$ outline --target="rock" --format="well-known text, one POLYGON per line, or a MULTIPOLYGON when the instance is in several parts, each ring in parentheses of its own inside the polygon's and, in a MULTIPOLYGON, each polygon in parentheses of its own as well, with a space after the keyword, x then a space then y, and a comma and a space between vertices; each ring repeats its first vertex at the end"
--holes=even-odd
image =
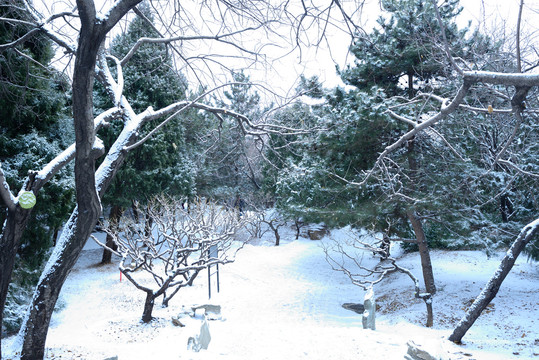
POLYGON ((311 240, 320 240, 325 236, 328 234, 328 230, 326 226, 324 225, 318 225, 310 228, 312 229, 308 229, 307 232, 308 235, 311 240))
POLYGON ((118 356, 112 356, 114 357, 110 357, 103 360, 118 360, 118 356))
POLYGON ((211 334, 210 336, 208 321, 204 320, 201 327, 199 338, 199 342, 202 349, 207 349, 211 340, 211 334))
POLYGON ((376 307, 373 288, 371 287, 365 295, 364 300, 364 309, 362 321, 363 327, 364 329, 368 329, 375 330, 375 315, 376 307))
POLYGON ((341 305, 343 306, 342 307, 348 310, 354 311, 355 312, 362 315, 365 309, 363 304, 355 303, 345 303, 341 305))
POLYGON ((202 304, 204 305, 200 305, 192 306, 191 308, 193 312, 197 312, 195 311, 202 308, 204 309, 206 313, 210 313, 218 315, 221 314, 221 307, 220 305, 206 304, 202 304))
POLYGON ((207 349, 211 340, 211 335, 210 335, 208 322, 204 319, 201 326, 199 335, 195 335, 194 337, 189 337, 187 345, 188 349, 193 351, 198 352, 202 349, 207 349))
POLYGON ((195 314, 202 309, 206 310, 205 311, 205 315, 207 320, 222 320, 221 311, 221 306, 219 305, 208 304, 205 304, 201 305, 193 306, 192 309, 195 313, 195 314))
POLYGON ((443 359, 439 356, 435 355, 433 355, 430 353, 423 347, 414 343, 413 341, 408 341, 407 343, 408 349, 407 353, 405 356, 405 360, 438 360, 443 359))
POLYGON ((172 317, 172 321, 173 325, 181 327, 185 327, 185 325, 176 317, 172 317))

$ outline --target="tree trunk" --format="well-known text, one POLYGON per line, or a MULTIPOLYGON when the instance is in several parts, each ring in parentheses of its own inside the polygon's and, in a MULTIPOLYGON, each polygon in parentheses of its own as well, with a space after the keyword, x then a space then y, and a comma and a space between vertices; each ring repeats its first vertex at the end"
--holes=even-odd
POLYGON ((418 218, 416 213, 412 211, 408 211, 407 215, 412 225, 413 229, 415 233, 420 255, 423 275, 426 291, 432 295, 436 294, 436 289, 434 279, 432 267, 429 250, 420 219, 418 218))
MULTIPOLYGON (((111 229, 117 229, 119 221, 123 211, 121 207, 117 205, 113 205, 109 217, 109 222, 111 226, 111 229)), ((101 264, 110 264, 112 260, 112 252, 106 249, 103 249, 103 253, 102 257, 101 264)), ((114 250, 117 250, 117 244, 113 241, 113 237, 107 232, 106 241, 106 246, 114 250)))
POLYGON ((155 301, 155 299, 154 294, 150 291, 151 292, 147 292, 142 319, 143 322, 146 323, 150 322, 152 319, 152 313, 155 301))
MULTIPOLYGON (((136 203, 135 200, 133 200, 131 206, 132 211, 135 223, 139 223, 139 211, 136 203)), ((183 203, 182 206, 183 208, 183 203)))
POLYGON ((512 213, 513 211, 513 207, 511 202, 507 194, 502 194, 500 197, 500 210, 502 218, 502 222, 504 222, 505 223, 509 221, 509 217, 512 213))
MULTIPOLYGON (((3 312, 11 279, 16 254, 19 248, 22 235, 25 228, 30 218, 31 210, 26 210, 16 206, 15 210, 8 210, 0 241, 0 295, 0 340, 2 335, 1 330, 1 326, 3 319, 3 312)), ((1 347, 0 349, 0 360, 1 358, 1 347)))
MULTIPOLYGON (((125 153, 116 148, 113 154, 109 152, 104 173, 95 173, 95 159, 97 155, 94 149, 95 139, 93 112, 93 99, 92 95, 98 51, 101 44, 113 24, 96 19, 93 1, 78 0, 81 27, 75 61, 72 98, 76 140, 75 173, 77 206, 65 227, 60 240, 46 266, 36 288, 28 314, 20 330, 20 335, 23 339, 21 354, 21 360, 33 360, 44 359, 45 345, 50 319, 63 284, 97 222, 101 209, 100 198, 125 157, 125 153), (101 181, 96 187, 96 177, 101 181)), ((140 0, 119 1, 109 15, 116 22, 131 8, 135 6, 140 0)), ((117 141, 126 146, 136 135, 131 128, 127 136, 123 131, 117 141)))
MULTIPOLYGON (((88 229, 77 229, 82 223, 78 221, 79 213, 77 206, 66 224, 56 247, 48 262, 36 288, 32 302, 29 307, 29 313, 21 327, 19 335, 24 340, 21 359, 42 359, 49 322, 61 288, 70 270, 75 263, 97 221, 97 215, 92 223, 88 223, 88 229), (86 230, 85 234, 82 230, 86 230)), ((123 129, 118 139, 113 145, 114 151, 110 151, 102 165, 94 176, 100 181, 96 184, 99 196, 103 196, 111 181, 124 160, 127 153, 120 150, 129 145, 136 139, 136 133, 141 126, 140 122, 123 129)))
POLYGON ((25 360, 40 359, 44 358, 45 342, 51 317, 59 294, 63 284, 70 270, 75 263, 82 249, 89 234, 93 228, 88 229, 81 229, 80 225, 78 208, 76 208, 64 228, 59 244, 55 249, 46 267, 43 272, 36 288, 32 302, 32 306, 26 319, 21 329, 21 334, 24 340, 21 359, 25 360), (86 234, 82 231, 86 230, 86 234))
POLYGON ((539 231, 539 218, 534 221, 523 228, 520 233, 511 246, 502 260, 497 270, 485 287, 470 307, 463 318, 459 322, 451 335, 450 334, 449 340, 459 344, 463 337, 487 306, 496 296, 502 283, 512 268, 517 258, 524 248, 539 231))
POLYGON ((433 325, 433 311, 432 304, 432 300, 431 298, 426 301, 427 315, 427 321, 426 326, 428 327, 432 327, 433 325))
POLYGON ((302 225, 300 220, 297 218, 295 219, 294 219, 296 230, 296 234, 295 239, 297 240, 299 239, 300 231, 302 225))
POLYGON ((146 206, 145 210, 145 214, 144 233, 146 237, 150 237, 151 235, 153 223, 153 219, 149 211, 149 206, 146 206))
POLYGON ((280 237, 279 232, 278 230, 279 226, 276 227, 273 223, 274 222, 270 221, 268 223, 271 229, 274 233, 275 239, 276 239, 275 244, 275 246, 279 246, 280 244, 280 237))
POLYGON ((73 83, 73 112, 76 143, 75 166, 75 179, 77 207, 66 225, 62 239, 52 255, 47 265, 52 264, 59 266, 47 266, 44 271, 36 288, 29 316, 25 321, 23 346, 21 356, 22 360, 43 359, 44 355, 46 338, 51 316, 60 291, 69 271, 75 263, 85 243, 95 226, 101 211, 101 205, 95 183, 95 155, 94 151, 95 135, 92 110, 93 106, 93 99, 92 95, 97 57, 97 53, 102 39, 94 34, 93 29, 84 28, 89 24, 83 21, 79 39, 75 63, 73 83))

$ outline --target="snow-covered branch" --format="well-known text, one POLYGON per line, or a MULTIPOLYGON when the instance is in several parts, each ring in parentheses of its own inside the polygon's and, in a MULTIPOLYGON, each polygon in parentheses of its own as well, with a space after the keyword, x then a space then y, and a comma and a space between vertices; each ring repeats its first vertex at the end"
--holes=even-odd
MULTIPOLYGON (((361 182, 347 182, 351 184, 360 186, 365 185, 376 169, 380 167, 382 163, 390 153, 401 147, 405 142, 411 139, 420 132, 435 125, 459 108, 463 108, 476 111, 477 109, 468 107, 462 103, 473 85, 480 83, 492 85, 499 85, 512 86, 516 89, 511 101, 512 110, 498 111, 501 112, 512 112, 517 118, 517 122, 512 135, 500 152, 496 156, 495 162, 500 162, 502 156, 506 151, 511 142, 515 137, 519 129, 519 124, 523 122, 521 112, 525 110, 523 102, 530 89, 535 86, 539 86, 539 74, 504 73, 480 71, 466 71, 462 73, 463 83, 452 101, 433 94, 420 94, 417 96, 430 98, 439 101, 442 105, 440 110, 423 122, 418 123, 403 116, 398 114, 392 109, 387 110, 389 115, 412 126, 412 129, 403 135, 396 141, 384 149, 379 155, 374 165, 366 174, 361 182)), ((493 113, 493 109, 485 109, 489 113, 493 113)))
POLYGON ((203 110, 218 116, 230 116, 236 119, 244 134, 258 136, 270 134, 289 135, 298 135, 310 132, 311 130, 298 129, 269 123, 253 123, 249 117, 222 107, 218 107, 200 102, 199 101, 210 94, 224 87, 241 84, 245 84, 236 82, 221 85, 209 90, 198 96, 194 100, 188 101, 188 100, 177 102, 159 110, 149 109, 143 120, 145 122, 167 116, 166 119, 156 126, 147 134, 137 142, 125 148, 124 151, 129 151, 141 145, 149 139, 159 131, 169 122, 175 117, 184 112, 190 109, 196 109, 203 110))
POLYGON ((461 342, 462 338, 477 319, 486 307, 496 296, 505 278, 509 273, 521 252, 526 246, 539 232, 539 217, 535 220, 523 227, 519 234, 511 246, 507 251, 498 268, 481 292, 477 297, 461 320, 459 322, 451 335, 450 334, 449 340, 457 343, 461 342))
POLYGON ((154 299, 162 295, 165 307, 180 288, 191 285, 200 271, 214 265, 232 262, 237 251, 243 247, 246 241, 239 241, 235 246, 236 234, 250 222, 254 220, 247 216, 240 216, 236 211, 228 211, 202 200, 197 200, 185 209, 182 203, 161 197, 152 201, 144 211, 149 217, 148 223, 139 224, 124 216, 118 229, 114 226, 105 227, 105 231, 112 237, 117 247, 115 251, 95 239, 99 244, 121 257, 119 269, 137 288, 148 293, 142 321, 150 321, 154 299), (147 285, 142 285, 140 276, 135 276, 136 270, 142 270, 152 276, 158 287, 152 288, 147 285), (168 289, 173 291, 167 295, 168 289))
POLYGON ((373 174, 375 170, 389 154, 404 144, 408 140, 412 139, 418 133, 434 125, 456 110, 464 99, 472 84, 470 83, 464 82, 456 95, 450 103, 446 105, 442 105, 440 111, 423 122, 419 123, 409 131, 403 135, 395 142, 387 147, 381 152, 372 168, 366 174, 366 175, 361 182, 349 182, 350 184, 363 186, 373 174))
POLYGON ((14 210, 16 206, 16 202, 14 197, 7 182, 2 168, 1 163, 0 164, 0 197, 4 203, 5 206, 10 210, 14 210))
MULTIPOLYGON (((39 188, 49 181, 57 172, 74 159, 75 155, 75 144, 72 144, 58 155, 40 170, 37 174, 36 179, 38 187, 39 188)), ((94 120, 94 127, 96 132, 105 124, 109 122, 110 120, 119 116, 123 113, 120 108, 112 108, 97 116, 94 120)))

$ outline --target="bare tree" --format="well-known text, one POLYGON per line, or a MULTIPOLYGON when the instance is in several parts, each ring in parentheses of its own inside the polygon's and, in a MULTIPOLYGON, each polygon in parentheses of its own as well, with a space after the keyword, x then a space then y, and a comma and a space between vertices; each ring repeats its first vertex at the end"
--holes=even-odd
MULTIPOLYGON (((129 217, 124 217, 119 228, 113 224, 105 229, 117 246, 116 250, 109 248, 111 252, 120 257, 119 269, 136 288, 146 293, 142 321, 147 322, 152 321, 152 312, 156 298, 163 296, 163 306, 167 306, 172 297, 176 295, 181 288, 191 285, 201 271, 213 265, 224 264, 234 261, 235 253, 241 249, 248 239, 235 242, 237 233, 253 220, 246 216, 239 217, 232 211, 228 211, 202 199, 195 200, 189 210, 182 208, 180 201, 159 197, 150 202, 147 209, 152 225, 149 232, 145 224, 134 223, 129 217), (156 283, 155 289, 146 285, 142 279, 150 275, 156 283)), ((92 236, 97 243, 105 248, 108 247, 92 236)))
POLYGON ((424 300, 427 311, 427 316, 426 327, 433 327, 433 317, 432 298, 433 294, 427 291, 422 292, 420 288, 419 281, 410 270, 399 265, 396 258, 389 256, 388 240, 384 233, 383 238, 376 242, 371 241, 376 238, 370 232, 366 235, 359 235, 353 234, 351 241, 344 244, 335 240, 332 247, 325 247, 324 251, 326 255, 326 259, 332 267, 332 269, 343 273, 350 278, 353 284, 360 287, 365 290, 371 289, 386 278, 390 274, 398 272, 406 274, 412 280, 414 288, 414 297, 424 300), (363 261, 368 253, 372 253, 380 260, 377 264, 373 265, 363 261))

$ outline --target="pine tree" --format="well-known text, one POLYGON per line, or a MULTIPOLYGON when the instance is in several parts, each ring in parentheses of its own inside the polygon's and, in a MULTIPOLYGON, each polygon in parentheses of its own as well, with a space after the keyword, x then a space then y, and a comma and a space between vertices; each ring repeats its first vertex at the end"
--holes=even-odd
MULTIPOLYGON (((68 130, 72 127, 66 108, 66 96, 67 82, 54 70, 50 68, 50 62, 54 54, 53 48, 45 36, 35 36, 29 38, 16 47, 0 51, 0 160, 9 186, 13 189, 21 188, 29 170, 39 169, 71 143, 72 137, 68 130)), ((74 189, 72 175, 72 167, 68 167, 50 181, 39 194, 37 202, 22 238, 15 264, 13 279, 10 287, 6 304, 6 315, 2 325, 8 332, 15 331, 20 324, 22 313, 21 309, 28 300, 31 288, 37 281, 38 272, 62 225, 74 205, 74 189)), ((26 25, 0 22, 0 43, 9 43, 29 30, 26 25)), ((0 6, 0 17, 25 19, 23 14, 15 7, 0 6)), ((0 211, 0 222, 4 223, 7 212, 3 207, 0 211)))
MULTIPOLYGON (((135 202, 145 204, 150 197, 163 193, 172 196, 194 197, 195 192, 197 169, 192 151, 186 142, 186 119, 178 117, 167 124, 166 131, 159 132, 146 143, 130 152, 123 167, 119 170, 103 199, 103 203, 110 207, 109 221, 116 222, 123 211, 135 202)), ((123 69, 125 86, 124 94, 130 101, 135 112, 140 113, 149 107, 162 108, 186 97, 187 86, 186 79, 173 69, 170 49, 161 44, 146 44, 141 46, 123 69)), ((140 17, 136 17, 129 26, 127 32, 114 39, 111 46, 111 54, 122 59, 140 37, 159 37, 153 27, 140 17)), ((100 132, 106 147, 110 147, 122 128, 122 124, 118 121, 100 132)), ((106 109, 111 105, 110 100, 100 86, 96 88, 96 108, 106 109)), ((147 19, 152 20, 153 16, 149 5, 141 5, 140 9, 147 19)), ((157 123, 149 122, 143 126, 143 133, 152 129, 157 123)), ((102 263, 110 262, 110 252, 104 251, 102 263)), ((113 247, 112 239, 108 239, 108 245, 113 247)))
MULTIPOLYGON (((220 122, 210 127, 215 135, 210 141, 214 143, 206 153, 202 166, 205 175, 199 179, 204 185, 199 187, 202 195, 221 200, 233 206, 238 194, 243 200, 259 198, 262 186, 261 171, 261 162, 258 158, 257 142, 259 143, 263 140, 246 134, 236 120, 225 116, 220 122)), ((236 72, 232 74, 233 82, 228 90, 224 91, 224 99, 214 99, 217 105, 248 117, 255 124, 260 118, 262 111, 260 104, 260 95, 252 89, 249 77, 242 72, 236 72)))

